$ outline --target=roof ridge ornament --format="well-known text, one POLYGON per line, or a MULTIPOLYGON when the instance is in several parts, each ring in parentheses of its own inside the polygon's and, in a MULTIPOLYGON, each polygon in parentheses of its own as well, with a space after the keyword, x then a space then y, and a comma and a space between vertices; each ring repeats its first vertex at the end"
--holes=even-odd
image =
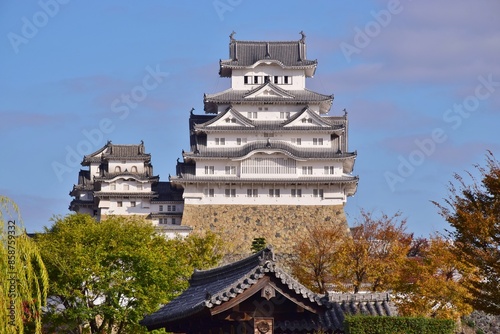
POLYGON ((269 58, 267 59, 271 58, 269 51, 269 42, 267 42, 266 45, 266 51, 265 58, 269 58))
POLYGON ((303 37, 300 39, 301 44, 302 43, 305 43, 305 40, 306 36, 304 32, 302 31, 298 33, 303 37))
POLYGON ((229 35, 231 43, 232 42, 236 41, 235 40, 233 36, 237 33, 233 30, 231 34, 229 35))
POLYGON ((269 261, 274 262, 275 260, 275 258, 272 245, 267 245, 261 252, 261 256, 257 257, 259 258, 259 263, 260 265, 264 265, 269 261))

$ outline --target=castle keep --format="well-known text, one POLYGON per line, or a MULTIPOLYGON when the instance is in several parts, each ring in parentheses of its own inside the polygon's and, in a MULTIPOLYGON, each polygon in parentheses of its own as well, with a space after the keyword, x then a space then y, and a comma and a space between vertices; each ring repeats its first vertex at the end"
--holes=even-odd
POLYGON ((334 97, 306 89, 306 79, 314 76, 318 61, 307 59, 305 35, 298 41, 240 41, 233 38, 234 32, 230 37, 228 59, 220 61, 219 76, 230 79, 231 84, 229 89, 204 96, 204 115, 190 113, 189 122, 190 148, 182 151, 182 161, 178 160, 175 175, 170 177, 170 182, 160 182, 158 176, 154 176, 149 154, 144 153, 144 145, 116 145, 109 143, 99 150, 85 157, 81 165, 90 167, 80 172, 79 182, 70 194, 75 197, 69 209, 79 212, 87 212, 99 218, 112 214, 141 214, 152 220, 154 224, 172 233, 211 230, 221 234, 243 253, 249 253, 252 239, 262 236, 279 251, 285 251, 309 224, 343 224, 348 228, 343 208, 348 198, 357 191, 358 177, 352 175, 356 154, 348 150, 348 122, 347 113, 335 116, 329 115, 334 97))
POLYGON ((351 175, 357 153, 348 151, 348 115, 328 116, 334 95, 326 95, 306 89, 306 78, 313 78, 318 61, 307 59, 305 35, 299 41, 236 41, 231 33, 229 47, 229 59, 220 61, 219 76, 231 79, 231 87, 225 91, 204 95, 204 116, 191 113, 189 121, 190 149, 183 152, 183 162, 178 162, 176 175, 170 178, 172 185, 183 189, 184 206, 183 224, 198 230, 210 229, 226 235, 228 240, 232 240, 243 250, 248 250, 254 237, 264 237, 279 250, 284 250, 295 235, 299 234, 310 223, 339 223, 347 225, 343 208, 348 197, 356 192, 358 178, 351 175))

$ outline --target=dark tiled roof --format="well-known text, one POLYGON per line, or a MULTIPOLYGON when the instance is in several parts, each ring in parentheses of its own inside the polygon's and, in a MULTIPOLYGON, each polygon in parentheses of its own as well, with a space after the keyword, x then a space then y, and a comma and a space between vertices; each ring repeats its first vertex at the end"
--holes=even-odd
POLYGON ((220 60, 220 76, 230 76, 232 68, 241 68, 250 66, 261 60, 270 61, 276 63, 285 68, 314 68, 318 65, 316 60, 306 60, 306 48, 304 39, 297 41, 239 41, 232 39, 229 48, 229 60, 220 60))
POLYGON ((135 160, 150 161, 151 155, 143 152, 145 151, 143 142, 137 145, 116 145, 111 143, 109 140, 106 145, 100 149, 93 153, 85 156, 83 160, 82 165, 87 165, 92 162, 100 162, 104 160, 120 159, 135 160))
POLYGON ((162 224, 160 225, 156 225, 155 228, 158 232, 166 233, 170 232, 171 233, 177 233, 186 232, 188 233, 192 231, 192 228, 188 226, 184 225, 163 224, 162 224))
POLYGON ((262 151, 280 151, 284 154, 292 158, 301 159, 339 159, 354 158, 358 154, 354 152, 341 153, 331 148, 300 148, 285 141, 277 140, 260 140, 258 141, 253 141, 239 147, 225 148, 212 148, 200 147, 198 152, 185 152, 183 157, 190 158, 188 157, 221 158, 242 158, 252 152, 257 150, 262 151))
POLYGON ((209 112, 212 108, 208 108, 207 104, 212 103, 222 104, 225 103, 229 104, 234 103, 268 103, 291 104, 306 104, 314 102, 318 103, 323 102, 331 103, 333 99, 333 95, 326 95, 311 91, 307 89, 299 90, 287 90, 286 92, 292 96, 292 98, 288 97, 280 97, 271 95, 267 96, 245 97, 249 91, 241 90, 236 90, 229 88, 228 90, 213 94, 204 94, 205 111, 209 112))
POLYGON ((93 207, 94 205, 94 201, 92 200, 88 201, 84 200, 74 199, 70 202, 69 209, 71 211, 76 211, 75 209, 79 207, 93 207))
POLYGON ((340 133, 345 129, 347 121, 345 117, 331 116, 321 116, 306 107, 300 112, 298 112, 288 119, 281 121, 261 121, 249 119, 244 116, 233 107, 228 107, 225 111, 220 113, 205 123, 192 124, 195 131, 214 132, 222 131, 227 132, 262 132, 266 131, 281 132, 288 132, 293 131, 308 132, 313 131, 317 132, 340 133), (237 119, 246 126, 240 126, 227 124, 216 126, 211 125, 216 121, 223 117, 229 112, 237 119), (310 126, 305 125, 295 126, 290 126, 291 123, 303 115, 307 114, 308 117, 314 119, 318 125, 310 126))
POLYGON ((212 177, 208 176, 197 176, 193 174, 183 173, 177 177, 171 176, 171 182, 179 182, 186 181, 190 183, 236 183, 240 184, 259 183, 286 184, 291 184, 324 183, 333 184, 337 183, 342 184, 347 184, 351 183, 356 184, 359 180, 359 176, 336 176, 314 177, 310 176, 300 177, 279 177, 271 178, 267 177, 259 178, 258 177, 252 178, 241 178, 234 176, 216 176, 212 177))
POLYGON ((136 173, 127 171, 121 172, 109 172, 103 171, 103 175, 101 176, 96 176, 95 179, 97 181, 102 181, 111 180, 117 177, 126 179, 131 178, 141 181, 147 181, 158 182, 159 180, 159 176, 154 176, 150 175, 147 173, 136 173))
POLYGON ((160 202, 171 201, 182 202, 183 200, 182 196, 183 192, 181 189, 178 189, 171 186, 173 185, 169 182, 159 182, 153 187, 153 191, 155 191, 158 195, 154 200, 153 198, 152 202, 160 202))
POLYGON ((247 258, 228 265, 205 271, 195 271, 190 280, 190 287, 179 296, 156 312, 147 316, 140 322, 150 330, 166 326, 170 323, 177 321, 189 322, 189 318, 201 314, 206 314, 207 310, 224 303, 238 296, 254 285, 262 278, 267 275, 275 278, 284 285, 287 294, 298 301, 307 301, 324 310, 317 315, 311 313, 308 317, 304 317, 299 320, 291 319, 276 321, 275 328, 285 330, 317 330, 321 328, 328 330, 342 330, 345 314, 363 314, 387 316, 394 314, 393 309, 389 304, 387 296, 374 298, 372 296, 364 298, 347 294, 341 299, 326 298, 314 293, 305 287, 279 267, 274 260, 274 254, 269 247, 262 251, 247 258))
POLYGON ((144 318, 141 323, 149 328, 158 328, 166 323, 193 315, 221 304, 242 293, 256 283, 261 278, 268 274, 275 276, 296 293, 297 297, 304 298, 321 305, 321 298, 303 286, 277 266, 274 261, 272 251, 267 247, 266 249, 247 258, 231 264, 213 269, 201 271, 195 270, 190 280, 190 287, 179 296, 156 312, 144 318))
POLYGON ((157 196, 158 195, 154 192, 142 191, 144 192, 134 191, 125 192, 111 191, 96 191, 95 193, 94 191, 94 196, 98 198, 108 197, 113 198, 122 197, 143 198, 153 198, 157 196))

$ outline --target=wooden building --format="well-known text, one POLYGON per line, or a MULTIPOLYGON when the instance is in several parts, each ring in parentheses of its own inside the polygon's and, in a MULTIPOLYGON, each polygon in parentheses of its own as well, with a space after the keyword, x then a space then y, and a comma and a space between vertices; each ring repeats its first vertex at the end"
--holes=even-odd
POLYGON ((189 288, 178 297, 141 321, 149 330, 165 328, 167 332, 180 333, 310 333, 321 330, 327 333, 343 333, 343 322, 346 315, 355 314, 390 316, 395 313, 387 294, 339 294, 319 295, 306 288, 276 264, 272 249, 268 247, 262 251, 237 262, 213 269, 202 271, 195 271, 191 278, 189 288))

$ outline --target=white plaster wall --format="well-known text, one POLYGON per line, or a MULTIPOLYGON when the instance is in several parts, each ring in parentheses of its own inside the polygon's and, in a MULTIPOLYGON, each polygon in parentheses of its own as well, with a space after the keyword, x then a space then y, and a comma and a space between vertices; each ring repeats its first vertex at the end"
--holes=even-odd
POLYGON ((108 166, 108 171, 109 173, 113 173, 117 172, 115 170, 117 166, 121 168, 121 172, 126 172, 124 171, 128 170, 128 172, 132 172, 132 167, 136 166, 137 170, 137 173, 143 173, 145 172, 144 163, 141 161, 130 161, 110 160, 108 166))
POLYGON ((220 132, 207 134, 207 148, 218 148, 222 149, 232 147, 239 147, 245 144, 238 145, 237 138, 245 138, 248 143, 258 140, 267 140, 268 137, 272 141, 280 140, 295 145, 299 148, 304 148, 304 147, 321 149, 322 148, 329 148, 332 144, 330 135, 322 133, 308 133, 294 131, 284 132, 254 133, 250 132, 246 133, 228 133, 220 132), (224 138, 224 145, 216 145, 216 138, 224 138), (291 139, 301 138, 301 145, 296 145, 291 139), (314 145, 314 138, 323 140, 323 144, 319 146, 319 140, 317 141, 317 145, 314 145))
POLYGON ((267 185, 260 185, 252 184, 231 186, 236 192, 236 197, 225 197, 225 189, 231 188, 222 184, 214 184, 212 185, 187 185, 185 192, 190 193, 203 193, 205 189, 214 189, 214 197, 205 196, 199 197, 186 197, 185 204, 243 204, 266 205, 274 204, 279 205, 339 205, 345 203, 346 197, 341 187, 337 185, 321 185, 317 186, 311 185, 305 185, 294 187, 302 190, 302 197, 292 197, 291 192, 292 187, 284 185, 274 187, 280 189, 280 197, 273 197, 269 196, 269 189, 273 186, 267 185), (248 188, 258 189, 258 197, 247 197, 247 191, 248 188), (313 192, 314 188, 319 189, 323 189, 324 198, 314 197, 313 192))
MULTIPOLYGON (((261 64, 251 69, 232 70, 231 85, 234 90, 249 90, 261 85, 259 84, 244 84, 244 76, 292 76, 292 84, 282 84, 277 86, 287 90, 299 90, 305 88, 305 70, 296 70, 284 69, 275 64, 265 65, 267 64, 261 64)), ((270 82, 273 82, 272 78, 270 82)))

